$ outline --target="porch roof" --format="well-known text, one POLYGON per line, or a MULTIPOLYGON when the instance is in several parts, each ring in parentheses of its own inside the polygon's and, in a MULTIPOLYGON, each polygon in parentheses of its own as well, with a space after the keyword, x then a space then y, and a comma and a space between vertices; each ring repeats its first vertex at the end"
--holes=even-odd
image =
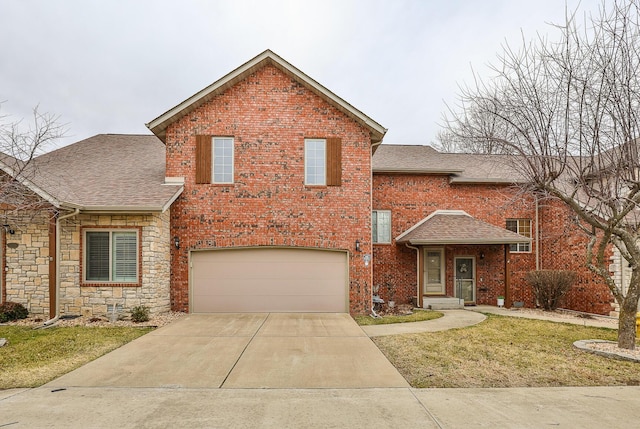
POLYGON ((413 226, 396 238, 396 243, 408 243, 414 245, 459 244, 511 244, 527 242, 532 242, 529 238, 505 229, 474 218, 462 210, 437 210, 413 226))

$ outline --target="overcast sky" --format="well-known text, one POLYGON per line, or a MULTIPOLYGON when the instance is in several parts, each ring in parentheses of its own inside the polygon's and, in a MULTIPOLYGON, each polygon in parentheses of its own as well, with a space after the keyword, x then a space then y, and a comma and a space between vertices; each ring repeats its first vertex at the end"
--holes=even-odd
MULTIPOLYGON (((471 69, 488 76, 487 64, 494 61, 504 42, 519 46, 521 31, 531 39, 538 33, 555 33, 550 24, 564 21, 565 0, 378 0, 266 1, 129 0, 0 0, 0 114, 9 115, 11 120, 28 119, 34 106, 58 116, 69 128, 62 145, 102 133, 149 133, 145 124, 265 50, 270 49, 388 129, 384 143, 429 144, 435 140, 445 103, 454 104, 458 85, 471 80, 471 69)), ((601 0, 567 0, 569 9, 596 10, 601 0)))

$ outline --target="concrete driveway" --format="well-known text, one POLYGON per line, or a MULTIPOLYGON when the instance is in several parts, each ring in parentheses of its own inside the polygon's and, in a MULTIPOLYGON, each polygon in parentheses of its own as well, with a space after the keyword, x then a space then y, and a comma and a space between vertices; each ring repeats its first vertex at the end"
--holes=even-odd
POLYGON ((257 314, 194 314, 148 334, 46 385, 51 388, 76 387, 170 387, 193 388, 359 388, 409 387, 404 379, 348 314, 333 314, 263 313, 257 314))

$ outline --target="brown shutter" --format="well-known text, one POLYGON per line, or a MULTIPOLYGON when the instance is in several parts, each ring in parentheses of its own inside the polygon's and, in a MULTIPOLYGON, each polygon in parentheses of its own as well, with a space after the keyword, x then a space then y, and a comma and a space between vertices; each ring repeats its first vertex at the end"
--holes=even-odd
POLYGON ((196 165, 195 180, 197 184, 211 183, 212 161, 212 136, 208 135, 196 135, 196 165))
POLYGON ((341 164, 341 152, 342 146, 340 138, 327 138, 326 141, 327 163, 327 186, 341 186, 341 173, 342 169, 341 164))

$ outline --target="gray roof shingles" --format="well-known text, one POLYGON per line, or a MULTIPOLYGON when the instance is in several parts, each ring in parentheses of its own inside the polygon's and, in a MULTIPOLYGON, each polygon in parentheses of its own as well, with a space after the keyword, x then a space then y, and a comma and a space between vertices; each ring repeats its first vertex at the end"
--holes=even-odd
POLYGON ((101 134, 40 156, 32 164, 34 171, 30 180, 38 187, 61 202, 81 207, 85 210, 157 211, 165 208, 181 191, 181 185, 165 185, 165 145, 154 135, 129 135, 101 134))

